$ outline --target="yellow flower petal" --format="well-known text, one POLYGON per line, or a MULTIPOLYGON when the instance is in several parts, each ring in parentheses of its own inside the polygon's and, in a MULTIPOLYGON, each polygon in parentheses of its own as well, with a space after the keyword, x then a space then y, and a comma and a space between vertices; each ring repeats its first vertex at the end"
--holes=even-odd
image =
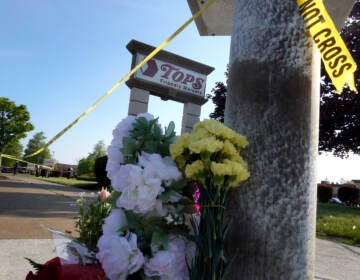
POLYGON ((186 164, 185 171, 185 176, 190 179, 195 179, 196 181, 196 175, 202 171, 204 170, 204 165, 202 161, 201 160, 197 160, 192 163, 187 165, 186 164))
POLYGON ((218 140, 214 137, 209 137, 207 138, 195 141, 190 141, 188 146, 190 151, 193 153, 199 154, 199 153, 203 152, 207 152, 214 153, 221 150, 223 147, 223 142, 218 140))
POLYGON ((174 160, 183 153, 186 148, 187 148, 189 139, 189 134, 185 133, 178 138, 176 142, 170 145, 170 154, 173 160, 174 160))

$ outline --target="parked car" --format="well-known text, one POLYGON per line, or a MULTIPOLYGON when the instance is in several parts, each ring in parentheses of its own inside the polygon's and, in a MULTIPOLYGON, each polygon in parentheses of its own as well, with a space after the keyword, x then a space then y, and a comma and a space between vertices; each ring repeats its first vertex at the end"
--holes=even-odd
POLYGON ((12 173, 13 172, 13 168, 11 167, 3 167, 1 170, 2 173, 12 173))
POLYGON ((344 201, 343 203, 339 198, 331 198, 329 201, 329 203, 333 204, 344 205, 344 201))
POLYGON ((24 173, 25 174, 30 173, 30 170, 24 167, 19 167, 17 170, 18 173, 24 173))

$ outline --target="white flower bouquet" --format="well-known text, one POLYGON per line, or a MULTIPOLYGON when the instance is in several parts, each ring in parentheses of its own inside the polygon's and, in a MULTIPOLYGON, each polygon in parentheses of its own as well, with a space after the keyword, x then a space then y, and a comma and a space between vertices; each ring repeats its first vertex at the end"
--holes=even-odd
POLYGON ((134 279, 144 279, 181 280, 190 278, 187 263, 191 263, 195 250, 184 216, 187 210, 192 203, 191 197, 185 196, 185 189, 186 185, 181 173, 169 155, 169 147, 175 138, 174 125, 172 121, 164 132, 157 120, 151 114, 142 114, 137 117, 129 116, 119 123, 113 132, 114 139, 108 149, 108 156, 107 171, 114 190, 113 197, 114 205, 103 226, 103 234, 100 238, 97 245, 99 250, 96 256, 101 263, 107 277, 111 280, 134 279))

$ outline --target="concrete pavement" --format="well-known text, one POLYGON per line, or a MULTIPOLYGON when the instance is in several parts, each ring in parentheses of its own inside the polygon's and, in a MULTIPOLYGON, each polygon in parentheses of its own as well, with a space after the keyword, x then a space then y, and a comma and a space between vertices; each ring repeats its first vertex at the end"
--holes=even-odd
POLYGON ((317 239, 316 246, 317 246, 316 253, 316 279, 325 280, 360 280, 360 247, 349 246, 339 243, 332 242, 324 240, 317 239))
MULTIPOLYGON (((41 181, 33 177, 26 177, 20 174, 16 175, 0 173, 0 280, 24 280, 27 273, 32 267, 24 257, 27 257, 39 263, 43 263, 56 256, 55 250, 52 239, 52 234, 46 229, 49 227, 64 232, 70 232, 76 236, 74 225, 74 216, 78 214, 78 210, 76 201, 84 190, 41 181)), ((89 191, 85 191, 89 196, 89 191)))
MULTIPOLYGON (((74 217, 77 213, 75 202, 82 190, 44 182, 29 177, 6 175, 6 179, 0 172, 0 280, 24 280, 27 273, 33 267, 23 258, 27 257, 42 263, 56 256, 51 236, 45 227, 51 227, 61 231, 74 231, 74 217)), ((360 248, 317 239, 315 280, 360 280, 360 248)), ((287 280, 298 280, 296 279, 283 279, 287 280)))

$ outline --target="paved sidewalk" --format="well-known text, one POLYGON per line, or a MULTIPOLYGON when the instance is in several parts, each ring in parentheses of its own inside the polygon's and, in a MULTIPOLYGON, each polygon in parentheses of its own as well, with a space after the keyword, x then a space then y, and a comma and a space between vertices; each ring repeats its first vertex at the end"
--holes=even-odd
POLYGON ((52 235, 47 229, 49 227, 63 232, 69 231, 76 235, 74 227, 74 216, 78 214, 76 202, 82 192, 90 193, 89 191, 51 183, 42 181, 34 177, 30 177, 19 174, 15 176, 11 174, 4 174, 0 173, 0 280, 24 280, 28 271, 32 270, 31 266, 25 258, 27 257, 39 263, 43 263, 56 256, 52 235))
MULTIPOLYGON (((60 231, 73 230, 74 222, 73 216, 77 215, 77 207, 73 204, 82 190, 40 181, 35 178, 8 175, 8 180, 4 180, 0 172, 0 280, 24 280, 27 273, 32 268, 24 258, 27 257, 42 263, 56 256, 50 233, 44 228, 50 226, 60 231)), ((315 280, 360 280, 360 248, 323 240, 317 239, 315 280)), ((296 279, 283 279, 287 280, 298 280, 296 279)))
POLYGON ((360 247, 349 246, 339 243, 323 240, 317 239, 316 244, 316 268, 315 279, 326 280, 360 280, 360 247))

